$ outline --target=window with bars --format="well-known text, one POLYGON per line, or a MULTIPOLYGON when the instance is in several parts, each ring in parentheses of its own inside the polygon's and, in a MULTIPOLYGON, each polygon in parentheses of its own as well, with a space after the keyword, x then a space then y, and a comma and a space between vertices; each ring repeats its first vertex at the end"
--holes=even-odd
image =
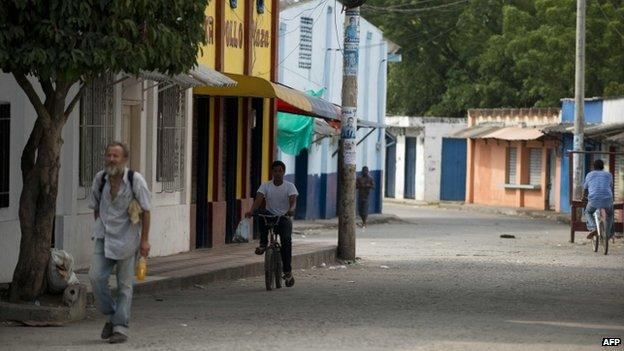
POLYGON ((167 192, 174 192, 184 190, 184 166, 185 144, 186 129, 185 116, 185 91, 180 87, 176 85, 158 92, 158 111, 157 134, 157 169, 156 180, 162 183, 162 191, 167 192))
POLYGON ((79 171, 79 185, 83 187, 90 187, 96 174, 104 167, 104 159, 105 147, 114 140, 114 94, 113 92, 114 74, 107 74, 95 79, 86 86, 80 101, 80 123, 79 130, 80 134, 79 171))
POLYGON ((301 17, 300 22, 300 31, 299 54, 299 60, 298 67, 304 69, 311 69, 312 59, 312 44, 313 22, 313 18, 309 17, 301 17))
POLYGON ((509 147, 507 150, 507 163, 506 167, 507 173, 507 183, 510 184, 517 184, 516 170, 517 158, 517 148, 515 147, 509 147))
POLYGON ((0 208, 7 207, 9 206, 9 192, 10 162, 10 104, 2 103, 0 106, 0 208))
POLYGON ((542 165, 542 149, 538 148, 529 148, 529 184, 534 185, 541 185, 542 165))

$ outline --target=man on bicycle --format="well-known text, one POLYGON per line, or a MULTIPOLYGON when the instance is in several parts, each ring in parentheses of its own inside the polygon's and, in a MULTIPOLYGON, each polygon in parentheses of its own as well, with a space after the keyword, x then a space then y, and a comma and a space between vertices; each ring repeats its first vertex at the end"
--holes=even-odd
MULTIPOLYGON (((291 266, 292 256, 292 222, 290 218, 294 215, 296 207, 296 203, 298 192, 294 184, 284 180, 285 168, 285 164, 281 161, 274 161, 271 167, 272 173, 272 180, 262 183, 257 192, 257 195, 251 209, 244 216, 249 219, 262 205, 265 201, 265 208, 259 211, 259 213, 278 216, 287 216, 285 217, 280 217, 275 227, 275 232, 280 235, 281 245, 281 252, 285 284, 289 287, 295 284, 291 266)), ((268 229, 264 220, 259 220, 260 240, 260 244, 255 250, 256 255, 263 255, 268 244, 268 229)))
POLYGON ((597 234, 596 225, 593 214, 598 210, 604 208, 606 213, 605 226, 605 231, 608 238, 612 235, 613 221, 614 217, 613 204, 613 178, 611 173, 604 171, 604 162, 598 159, 593 162, 594 170, 588 173, 583 186, 584 190, 583 198, 588 200, 586 211, 587 227, 590 232, 586 238, 590 239, 597 234))

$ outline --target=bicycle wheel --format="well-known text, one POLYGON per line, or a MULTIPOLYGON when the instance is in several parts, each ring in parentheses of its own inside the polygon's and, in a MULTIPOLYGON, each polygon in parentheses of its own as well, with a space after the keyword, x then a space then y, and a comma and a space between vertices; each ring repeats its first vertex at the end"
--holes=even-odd
POLYGON ((265 280, 266 290, 268 291, 272 290, 272 285, 274 270, 273 265, 274 261, 273 256, 273 250, 270 246, 265 252, 265 280))
POLYGON ((594 252, 597 252, 598 250, 599 242, 600 238, 600 233, 594 235, 592 239, 593 249, 594 252))
POLYGON ((281 254, 280 250, 276 248, 275 250, 274 257, 274 264, 275 272, 274 270, 275 280, 275 285, 277 289, 281 288, 282 286, 282 271, 281 254))
POLYGON ((604 255, 607 255, 608 253, 609 244, 608 241, 607 234, 604 229, 604 222, 601 222, 601 227, 600 236, 601 242, 603 246, 603 251, 604 255))

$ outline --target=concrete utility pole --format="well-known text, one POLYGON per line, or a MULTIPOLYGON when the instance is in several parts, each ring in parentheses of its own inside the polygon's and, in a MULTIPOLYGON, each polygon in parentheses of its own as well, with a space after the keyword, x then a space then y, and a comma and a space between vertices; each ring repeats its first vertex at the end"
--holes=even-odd
POLYGON ((356 141, 357 119, 356 115, 358 88, 357 84, 359 43, 359 32, 360 10, 358 6, 345 10, 343 58, 343 70, 341 131, 339 167, 339 207, 338 258, 345 260, 354 260, 356 251, 355 234, 355 193, 356 141))
MULTIPOLYGON (((585 80, 585 26, 586 0, 577 0, 577 17, 576 40, 576 59, 575 82, 575 104, 574 127, 574 151, 584 151, 584 100, 585 94, 584 90, 585 80)), ((576 153, 573 156, 573 200, 581 200, 583 193, 582 185, 584 176, 584 155, 576 153)))

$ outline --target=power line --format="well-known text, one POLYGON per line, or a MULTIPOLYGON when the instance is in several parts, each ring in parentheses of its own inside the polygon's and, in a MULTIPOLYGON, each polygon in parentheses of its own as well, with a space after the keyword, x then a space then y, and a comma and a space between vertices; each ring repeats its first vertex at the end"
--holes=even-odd
MULTIPOLYGON (((608 22, 607 25, 611 22, 611 19, 609 18, 604 10, 600 4, 596 5, 600 8, 600 10, 604 17, 607 21, 608 22)), ((616 25, 613 26, 613 28, 617 34, 618 33, 623 39, 624 37, 624 36, 617 28, 617 22, 616 25)))
POLYGON ((363 5, 362 8, 366 9, 389 13, 401 13, 406 14, 411 13, 415 13, 433 10, 443 8, 450 7, 452 6, 469 2, 471 0, 460 0, 455 2, 439 5, 427 7, 417 8, 397 8, 385 7, 370 5, 363 5))

